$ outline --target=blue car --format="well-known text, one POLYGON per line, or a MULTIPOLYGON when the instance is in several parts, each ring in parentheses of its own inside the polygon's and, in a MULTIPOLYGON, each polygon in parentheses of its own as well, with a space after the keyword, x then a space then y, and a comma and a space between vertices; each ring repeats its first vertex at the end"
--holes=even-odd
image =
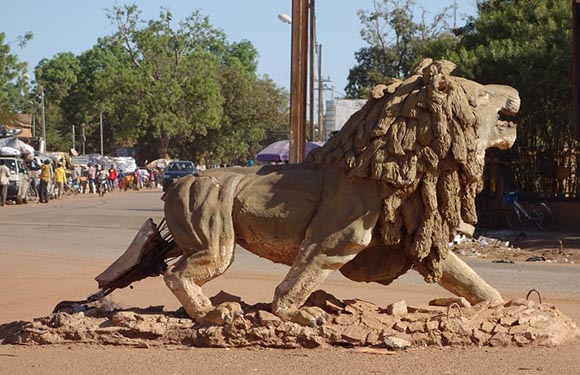
POLYGON ((197 172, 197 170, 193 162, 189 161, 183 161, 179 160, 177 161, 171 161, 167 166, 165 170, 163 175, 163 179, 162 183, 163 191, 166 191, 172 183, 182 177, 193 174, 197 172))

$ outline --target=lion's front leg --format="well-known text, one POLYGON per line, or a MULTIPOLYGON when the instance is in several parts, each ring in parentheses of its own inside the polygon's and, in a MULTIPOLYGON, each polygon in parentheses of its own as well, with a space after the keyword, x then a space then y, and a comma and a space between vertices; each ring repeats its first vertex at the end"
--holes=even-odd
POLYGON ((353 181, 348 181, 345 176, 337 175, 327 177, 328 189, 315 216, 309 226, 297 256, 290 270, 284 280, 276 289, 272 307, 273 313, 286 320, 313 326, 323 323, 328 317, 322 309, 314 307, 301 307, 317 286, 333 272, 352 260, 356 255, 370 244, 380 209, 380 192, 376 185, 353 181))

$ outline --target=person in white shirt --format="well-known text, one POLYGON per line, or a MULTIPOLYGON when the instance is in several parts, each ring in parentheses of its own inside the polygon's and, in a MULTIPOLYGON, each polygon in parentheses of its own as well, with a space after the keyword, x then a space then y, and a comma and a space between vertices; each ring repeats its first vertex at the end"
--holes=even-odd
POLYGON ((5 161, 4 160, 0 160, 0 206, 4 206, 6 203, 9 181, 10 173, 10 169, 5 165, 5 161))

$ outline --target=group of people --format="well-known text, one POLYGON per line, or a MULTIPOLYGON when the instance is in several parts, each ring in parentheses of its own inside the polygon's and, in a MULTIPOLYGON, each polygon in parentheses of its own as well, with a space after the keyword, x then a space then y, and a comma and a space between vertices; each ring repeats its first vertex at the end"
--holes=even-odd
POLYGON ((111 192, 116 190, 123 191, 130 189, 135 190, 139 190, 147 186, 154 187, 158 187, 160 179, 157 171, 151 171, 146 174, 139 170, 129 173, 119 170, 112 164, 108 169, 98 164, 89 164, 85 166, 76 165, 71 169, 66 169, 62 163, 58 162, 54 168, 50 160, 45 160, 36 174, 37 178, 36 183, 32 186, 38 191, 39 202, 46 203, 49 201, 51 181, 55 186, 52 192, 54 199, 60 199, 64 195, 66 190, 70 190, 74 193, 91 193, 103 195, 106 192, 111 192))
POLYGON ((119 170, 114 166, 111 166, 107 169, 97 164, 96 166, 89 164, 87 173, 79 178, 80 191, 84 193, 88 192, 93 193, 97 193, 104 189, 111 192, 116 190, 125 191, 129 189, 136 190, 140 190, 145 187, 159 187, 158 171, 152 171, 145 173, 138 169, 133 172, 126 172, 119 170))

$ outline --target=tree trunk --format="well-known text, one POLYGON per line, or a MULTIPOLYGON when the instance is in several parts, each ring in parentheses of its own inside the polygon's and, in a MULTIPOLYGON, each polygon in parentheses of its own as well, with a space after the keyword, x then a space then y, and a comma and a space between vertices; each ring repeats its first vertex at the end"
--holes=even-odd
POLYGON ((159 139, 159 157, 167 160, 171 159, 168 154, 169 138, 169 136, 162 131, 160 136, 159 139))

